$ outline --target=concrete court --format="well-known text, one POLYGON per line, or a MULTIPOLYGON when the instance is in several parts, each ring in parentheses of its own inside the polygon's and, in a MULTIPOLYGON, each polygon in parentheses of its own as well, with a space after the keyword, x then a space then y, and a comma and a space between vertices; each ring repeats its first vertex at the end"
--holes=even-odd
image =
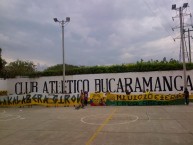
POLYGON ((89 106, 84 109, 76 110, 72 107, 48 107, 50 108, 45 107, 35 106, 32 108, 24 107, 26 108, 0 108, 0 145, 86 145, 159 145, 193 145, 193 103, 188 106, 184 105, 172 106, 116 106, 94 107, 89 106))

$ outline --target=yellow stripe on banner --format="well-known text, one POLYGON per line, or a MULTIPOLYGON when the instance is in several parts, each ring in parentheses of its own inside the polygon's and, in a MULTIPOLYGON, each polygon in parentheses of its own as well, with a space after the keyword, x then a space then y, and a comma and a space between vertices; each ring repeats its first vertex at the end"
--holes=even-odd
POLYGON ((189 99, 192 99, 193 101, 193 95, 192 93, 189 97, 189 99))
POLYGON ((86 145, 90 145, 94 140, 97 136, 98 134, 103 128, 112 118, 112 117, 117 110, 117 109, 118 108, 114 109, 110 115, 109 115, 99 127, 89 139, 86 143, 86 145))

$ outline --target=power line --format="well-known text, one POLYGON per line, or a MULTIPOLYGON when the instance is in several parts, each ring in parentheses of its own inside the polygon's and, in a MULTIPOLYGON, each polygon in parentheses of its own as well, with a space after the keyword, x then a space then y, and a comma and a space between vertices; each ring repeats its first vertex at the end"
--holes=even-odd
MULTIPOLYGON (((170 50, 174 50, 171 52, 173 55, 175 59, 175 53, 177 58, 177 56, 178 56, 176 52, 176 50, 172 49, 172 47, 173 46, 174 46, 177 47, 179 46, 177 42, 174 43, 173 39, 174 41, 174 37, 172 35, 177 35, 172 31, 170 31, 164 26, 163 25, 162 23, 161 26, 165 31, 166 31, 168 35, 165 36, 169 36, 172 40, 173 43, 169 43, 172 45, 172 46, 168 46, 169 47, 170 47, 170 50), (172 34, 171 32, 172 32, 174 33, 172 34)), ((150 4, 145 1, 143 1, 146 6, 151 13, 153 14, 155 21, 157 21, 156 16, 157 18, 157 14, 153 11, 151 6, 150 5, 150 4)), ((169 26, 171 28, 172 28, 170 24, 169 26)), ((159 8, 159 6, 156 6, 157 7, 159 8)), ((159 11, 161 11, 160 8, 159 11)), ((167 17, 166 20, 168 20, 167 17)), ((157 5, 157 3, 155 4, 157 5)), ((167 22, 166 24, 168 24, 167 22)))
POLYGON ((154 16, 154 19, 159 23, 160 23, 161 27, 167 32, 172 39, 173 40, 174 39, 170 33, 161 23, 157 21, 157 19, 155 19, 156 15, 156 14, 152 9, 149 4, 145 1, 143 1, 144 3, 154 16))

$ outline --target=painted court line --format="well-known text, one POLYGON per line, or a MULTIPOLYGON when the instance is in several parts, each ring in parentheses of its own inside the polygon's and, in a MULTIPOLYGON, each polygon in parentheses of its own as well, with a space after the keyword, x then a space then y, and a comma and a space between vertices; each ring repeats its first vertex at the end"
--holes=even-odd
POLYGON ((6 115, 4 118, 6 119, 1 118, 0 121, 7 121, 17 119, 22 117, 19 115, 6 115), (6 120, 7 117, 11 117, 7 119, 6 120))
MULTIPOLYGON (((138 116, 134 115, 122 114, 118 114, 118 116, 119 116, 134 117, 132 118, 134 119, 120 122, 111 123, 105 124, 108 125, 118 125, 131 123, 136 121, 140 118, 138 116)), ((103 116, 107 114, 99 114, 97 115, 92 115, 86 116, 81 118, 81 122, 89 125, 102 125, 102 123, 94 123, 85 121, 85 119, 90 118, 90 117, 93 118, 97 118, 97 116, 100 116, 98 117, 103 116)))
POLYGON ((4 109, 2 113, 1 111, 0 114, 3 114, 7 112, 5 111, 4 109))
POLYGON ((112 112, 104 121, 98 128, 94 133, 89 139, 86 143, 86 145, 90 145, 94 140, 97 136, 98 134, 103 128, 112 118, 114 114, 117 110, 117 108, 112 111, 112 112))
POLYGON ((5 109, 4 111, 0 113, 1 114, 3 115, 0 117, 0 121, 8 121, 16 119, 26 119, 24 118, 19 115, 14 114, 16 115, 12 114, 10 114, 6 113, 5 109))

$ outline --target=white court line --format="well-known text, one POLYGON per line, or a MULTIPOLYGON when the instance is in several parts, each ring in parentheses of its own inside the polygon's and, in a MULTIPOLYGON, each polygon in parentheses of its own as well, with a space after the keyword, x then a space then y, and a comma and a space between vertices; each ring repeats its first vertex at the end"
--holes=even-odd
POLYGON ((22 118, 22 120, 26 118, 22 117, 20 117, 21 120, 22 118))
MULTIPOLYGON (((124 124, 126 124, 131 123, 136 121, 140 118, 138 116, 134 115, 122 114, 117 114, 121 116, 122 115, 122 116, 126 115, 128 118, 130 116, 136 118, 130 121, 129 120, 127 121, 115 123, 109 123, 104 125, 113 125, 124 124)), ((98 118, 95 116, 103 116, 106 114, 100 114, 96 115, 92 115, 86 116, 81 118, 81 122, 86 124, 93 125, 103 125, 103 124, 98 123, 86 122, 85 119, 91 117, 93 117, 98 118)))
POLYGON ((1 111, 0 114, 3 114, 7 112, 5 111, 4 109, 2 113, 1 111))
POLYGON ((152 120, 150 118, 148 112, 146 112, 146 114, 148 118, 148 122, 152 120))
POLYGON ((26 119, 24 118, 19 115, 17 115, 7 114, 5 110, 1 113, 0 114, 2 114, 2 117, 0 117, 0 121, 8 121, 16 119, 26 119), (11 118, 8 118, 9 117, 11 118), (6 119, 7 118, 9 119, 6 119))
POLYGON ((8 115, 11 116, 15 116, 13 118, 5 119, 0 119, 0 121, 7 121, 17 119, 22 117, 19 115, 8 115))
POLYGON ((13 115, 3 114, 2 117, 0 117, 0 119, 3 118, 5 118, 11 116, 13 115))
POLYGON ((4 114, 6 113, 5 109, 2 113, 1 111, 0 114, 2 114, 3 117, 0 117, 0 118, 4 118, 8 116, 9 115, 4 114))

